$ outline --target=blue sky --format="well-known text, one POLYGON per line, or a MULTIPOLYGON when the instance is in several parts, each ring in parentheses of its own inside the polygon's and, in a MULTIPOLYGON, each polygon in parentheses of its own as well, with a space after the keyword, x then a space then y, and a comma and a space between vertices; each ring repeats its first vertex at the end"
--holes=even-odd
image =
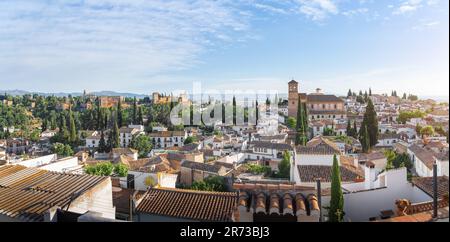
POLYGON ((142 93, 150 93, 157 90, 169 92, 178 89, 191 90, 193 81, 202 82, 204 88, 229 89, 272 89, 287 92, 286 84, 292 77, 299 81, 301 91, 310 92, 319 87, 328 93, 343 94, 350 88, 356 90, 372 88, 375 92, 389 93, 393 90, 429 96, 448 96, 449 82, 449 1, 445 0, 220 0, 213 1, 183 0, 0 0, 0 89, 20 89, 32 91, 81 91, 85 89, 94 91, 107 90, 142 93))

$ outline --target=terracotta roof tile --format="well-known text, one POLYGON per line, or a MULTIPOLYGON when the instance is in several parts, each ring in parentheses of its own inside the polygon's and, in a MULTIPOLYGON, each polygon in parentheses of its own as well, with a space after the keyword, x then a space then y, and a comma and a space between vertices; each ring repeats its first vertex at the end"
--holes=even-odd
POLYGON ((237 204, 237 193, 202 192, 198 191, 175 189, 149 189, 144 196, 136 209, 140 213, 144 213, 154 215, 163 216, 207 222, 227 222, 233 220, 232 216, 237 204))
MULTIPOLYGON (((433 177, 416 177, 412 179, 412 183, 430 196, 433 197, 433 177)), ((446 176, 440 176, 442 177, 438 177, 438 194, 439 198, 443 198, 444 196, 449 194, 449 178, 446 176)))
MULTIPOLYGON (((304 182, 315 182, 319 178, 324 182, 331 182, 331 178, 332 168, 331 166, 309 165, 298 165, 298 169, 301 181, 304 182)), ((343 182, 353 182, 361 176, 357 173, 348 169, 348 168, 341 166, 340 169, 341 177, 343 182)))

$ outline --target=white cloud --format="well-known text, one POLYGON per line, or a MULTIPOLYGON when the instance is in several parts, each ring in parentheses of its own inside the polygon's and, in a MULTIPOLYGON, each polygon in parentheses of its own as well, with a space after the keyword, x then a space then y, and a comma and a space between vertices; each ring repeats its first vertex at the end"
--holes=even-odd
POLYGON ((198 56, 221 42, 237 41, 244 37, 248 26, 248 18, 226 1, 207 1, 197 0, 187 1, 165 0, 117 0, 57 1, 50 3, 20 0, 0 1, 0 53, 0 74, 6 79, 12 79, 21 82, 32 78, 36 81, 56 82, 62 78, 66 80, 105 83, 112 79, 122 79, 123 83, 132 84, 130 81, 144 80, 148 77, 166 71, 185 69, 199 62, 198 56), (243 33, 235 38, 237 32, 243 33))
POLYGON ((409 13, 414 12, 421 7, 422 7, 422 0, 409 0, 404 2, 392 13, 395 15, 405 14, 409 13))
POLYGON ((330 15, 334 15, 339 13, 338 7, 337 6, 334 1, 330 0, 297 0, 297 1, 300 5, 299 10, 300 12, 313 20, 318 21, 320 21, 324 19, 330 15))

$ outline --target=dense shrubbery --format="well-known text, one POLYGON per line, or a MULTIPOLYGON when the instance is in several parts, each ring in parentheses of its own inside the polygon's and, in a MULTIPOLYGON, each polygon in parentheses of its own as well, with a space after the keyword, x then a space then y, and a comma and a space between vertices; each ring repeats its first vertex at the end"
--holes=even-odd
POLYGON ((248 171, 249 172, 255 174, 260 174, 267 175, 271 174, 272 171, 270 167, 268 166, 264 166, 256 164, 247 164, 246 167, 248 171))
POLYGON ((191 187, 192 190, 207 191, 225 192, 227 190, 224 177, 216 176, 211 176, 206 178, 202 181, 194 181, 191 187))
POLYGON ((89 165, 84 168, 85 172, 90 175, 103 176, 110 176, 114 174, 120 177, 124 177, 127 176, 128 172, 128 168, 126 165, 122 164, 113 165, 112 163, 108 162, 104 162, 93 165, 89 165))

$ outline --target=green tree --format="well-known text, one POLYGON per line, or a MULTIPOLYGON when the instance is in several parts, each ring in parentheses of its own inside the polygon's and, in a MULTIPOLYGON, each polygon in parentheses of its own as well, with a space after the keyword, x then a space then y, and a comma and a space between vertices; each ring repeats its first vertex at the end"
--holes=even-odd
POLYGON ((131 144, 130 146, 134 149, 138 150, 139 154, 139 158, 144 158, 148 157, 148 153, 152 150, 152 143, 149 136, 145 135, 137 135, 139 136, 134 136, 131 142, 131 144))
POLYGON ((114 173, 120 177, 126 177, 128 174, 128 168, 125 164, 119 163, 114 166, 114 173))
POLYGON ((352 137, 356 139, 358 138, 358 132, 356 119, 353 124, 352 137))
POLYGON ((386 150, 385 149, 384 154, 387 160, 387 164, 385 169, 387 170, 391 170, 395 168, 399 168, 394 166, 394 161, 396 158, 396 153, 392 150, 386 150))
POLYGON ((271 167, 267 166, 264 166, 256 164, 247 164, 246 167, 248 172, 249 172, 253 174, 268 176, 272 173, 271 167))
POLYGON ((369 98, 368 102, 364 116, 363 123, 366 124, 368 133, 369 141, 369 148, 371 148, 375 146, 378 142, 378 135, 379 130, 378 125, 378 121, 377 114, 375 110, 374 106, 371 100, 369 98))
POLYGON ((351 123, 351 121, 352 120, 348 119, 346 130, 347 136, 353 136, 353 131, 351 123))
POLYGON ((69 127, 70 131, 69 142, 74 145, 78 143, 78 137, 76 129, 75 121, 74 118, 73 113, 70 109, 69 114, 69 127))
POLYGON ((297 115, 296 132, 297 130, 295 144, 298 145, 306 145, 307 141, 307 126, 308 128, 307 122, 306 109, 306 105, 302 104, 299 100, 298 105, 297 115))
POLYGON ((295 129, 296 127, 296 123, 297 123, 296 119, 292 117, 288 117, 287 121, 286 122, 287 126, 292 129, 295 129))
POLYGON ((101 132, 101 137, 99 143, 98 152, 103 153, 108 152, 108 148, 106 143, 103 130, 101 132))
POLYGON ((344 215, 344 201, 343 194, 341 186, 341 177, 339 164, 336 155, 334 155, 333 160, 332 172, 331 177, 331 194, 330 207, 328 213, 329 221, 332 222, 343 222, 344 215))
POLYGON ((74 153, 70 145, 65 145, 61 143, 55 143, 52 148, 52 152, 53 152, 59 156, 64 156, 64 157, 68 156, 72 156, 74 153))
POLYGON ((107 145, 108 148, 107 151, 112 151, 112 149, 121 147, 120 146, 120 134, 117 122, 117 119, 114 119, 114 123, 112 131, 109 133, 107 145))
POLYGON ((121 99, 119 98, 118 104, 117 107, 117 120, 118 126, 122 127, 125 126, 123 114, 121 99))
POLYGON ((434 135, 435 133, 435 131, 433 127, 429 125, 425 126, 420 129, 420 135, 423 137, 429 137, 434 135))
POLYGON ((233 109, 233 125, 236 125, 237 119, 236 121, 237 115, 236 117, 237 113, 237 105, 235 96, 233 96, 233 103, 232 101, 233 109))
POLYGON ((137 112, 138 114, 137 106, 137 102, 136 97, 134 97, 133 102, 132 117, 132 122, 133 124, 137 124, 137 114, 138 116, 137 112))
POLYGON ((347 98, 348 96, 348 98, 352 96, 352 92, 350 88, 348 91, 347 98))
POLYGON ((138 125, 142 125, 144 124, 143 117, 143 112, 142 107, 139 107, 138 112, 138 118, 137 123, 138 125))
POLYGON ((425 117, 426 114, 425 113, 420 111, 421 110, 417 110, 415 111, 401 111, 398 118, 397 119, 398 122, 404 124, 408 121, 409 121, 413 118, 421 118, 425 117))
POLYGON ((192 190, 209 191, 222 192, 226 192, 227 190, 225 180, 225 178, 220 176, 210 176, 201 181, 194 181, 191 187, 192 190))
POLYGON ((103 162, 101 163, 97 163, 99 164, 85 166, 84 170, 86 174, 98 176, 110 176, 113 174, 115 166, 109 162, 103 162))
POLYGON ((197 142, 197 138, 192 136, 190 136, 186 138, 184 142, 184 146, 185 145, 191 144, 197 142))
POLYGON ((256 124, 258 124, 259 118, 259 105, 257 99, 255 104, 256 112, 256 124))
POLYGON ((286 150, 283 154, 283 158, 278 165, 278 177, 281 178, 290 178, 290 163, 291 157, 289 152, 287 151, 286 150))
POLYGON ((370 144, 369 135, 367 127, 367 126, 363 121, 362 126, 360 129, 359 140, 361 144, 363 153, 367 153, 370 149, 370 144))

